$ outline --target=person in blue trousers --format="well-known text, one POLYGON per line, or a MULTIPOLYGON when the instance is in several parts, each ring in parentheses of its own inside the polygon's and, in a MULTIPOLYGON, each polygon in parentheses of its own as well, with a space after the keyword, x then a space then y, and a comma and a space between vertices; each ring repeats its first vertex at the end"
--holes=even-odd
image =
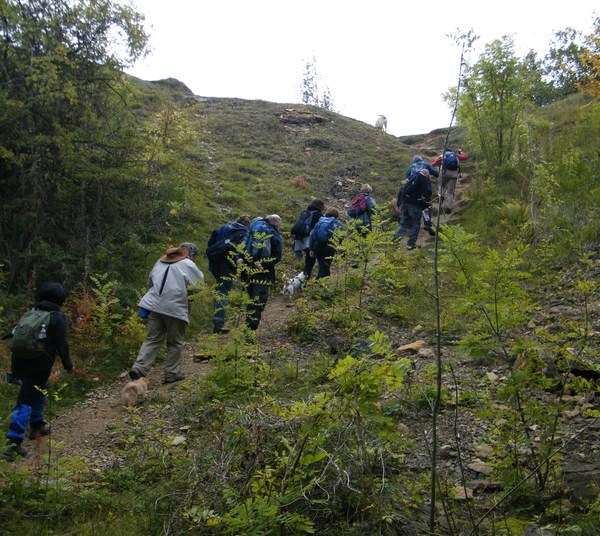
POLYGON ((251 222, 250 217, 245 215, 239 217, 236 221, 232 221, 213 231, 208 242, 206 253, 209 263, 209 269, 217 283, 217 290, 218 296, 214 304, 213 327, 213 333, 226 333, 225 324, 225 310, 228 299, 228 295, 232 288, 234 282, 233 277, 236 272, 236 261, 238 257, 236 250, 237 246, 244 242, 251 222))
POLYGON ((60 309, 67 297, 67 292, 60 283, 47 282, 41 284, 37 292, 34 307, 23 316, 12 333, 11 347, 12 373, 14 379, 21 384, 16 403, 9 419, 9 426, 6 435, 9 444, 4 454, 5 459, 13 459, 19 456, 24 457, 28 455, 22 444, 26 438, 32 439, 50 434, 50 427, 44 417, 45 396, 44 392, 57 355, 61 358, 64 369, 70 373, 74 370, 70 356, 68 341, 68 319, 60 309))

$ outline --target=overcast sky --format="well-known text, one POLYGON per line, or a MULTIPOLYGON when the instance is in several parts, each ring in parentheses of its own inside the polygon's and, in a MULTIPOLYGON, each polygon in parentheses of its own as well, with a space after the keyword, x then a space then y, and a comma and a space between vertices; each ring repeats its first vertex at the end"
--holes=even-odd
POLYGON ((544 52, 554 31, 569 26, 589 32, 595 11, 600 11, 597 0, 498 0, 457 0, 453 2, 385 0, 176 0, 132 0, 146 17, 151 39, 151 53, 128 72, 146 80, 174 77, 182 81, 198 95, 269 100, 279 102, 299 102, 303 59, 316 56, 318 72, 332 91, 336 112, 373 124, 378 114, 387 115, 389 132, 398 135, 423 132, 448 124, 449 112, 440 95, 456 82, 459 52, 445 35, 458 27, 472 29, 481 36, 480 45, 504 34, 513 34, 520 54, 532 48, 544 52))

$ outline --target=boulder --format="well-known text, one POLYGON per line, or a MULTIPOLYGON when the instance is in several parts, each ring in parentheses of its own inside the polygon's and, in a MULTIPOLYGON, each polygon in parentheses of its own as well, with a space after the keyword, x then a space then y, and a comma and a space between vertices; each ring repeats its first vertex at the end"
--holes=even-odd
POLYGON ((401 346, 396 349, 396 352, 401 355, 408 354, 415 354, 425 347, 427 343, 423 340, 417 340, 413 342, 408 344, 406 344, 401 346))
POLYGON ((481 461, 476 459, 475 461, 467 465, 467 468, 473 471, 487 476, 493 473, 493 468, 489 465, 481 461))

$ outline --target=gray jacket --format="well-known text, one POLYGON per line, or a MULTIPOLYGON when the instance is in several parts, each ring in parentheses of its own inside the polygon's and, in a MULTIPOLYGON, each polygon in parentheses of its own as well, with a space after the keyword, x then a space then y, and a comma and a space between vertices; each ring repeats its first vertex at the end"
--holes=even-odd
POLYGON ((150 274, 150 288, 140 301, 139 306, 154 312, 179 319, 189 323, 188 297, 187 287, 201 284, 204 280, 203 274, 192 260, 187 258, 174 263, 166 263, 159 261, 155 264, 150 274))

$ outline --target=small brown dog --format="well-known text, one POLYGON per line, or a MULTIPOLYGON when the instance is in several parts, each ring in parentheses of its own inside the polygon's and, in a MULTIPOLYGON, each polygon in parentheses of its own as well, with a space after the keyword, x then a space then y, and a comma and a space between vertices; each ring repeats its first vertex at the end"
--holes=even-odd
POLYGON ((148 380, 144 377, 140 377, 139 379, 128 382, 123 388, 121 392, 121 400, 124 406, 134 406, 144 398, 148 391, 148 380))

